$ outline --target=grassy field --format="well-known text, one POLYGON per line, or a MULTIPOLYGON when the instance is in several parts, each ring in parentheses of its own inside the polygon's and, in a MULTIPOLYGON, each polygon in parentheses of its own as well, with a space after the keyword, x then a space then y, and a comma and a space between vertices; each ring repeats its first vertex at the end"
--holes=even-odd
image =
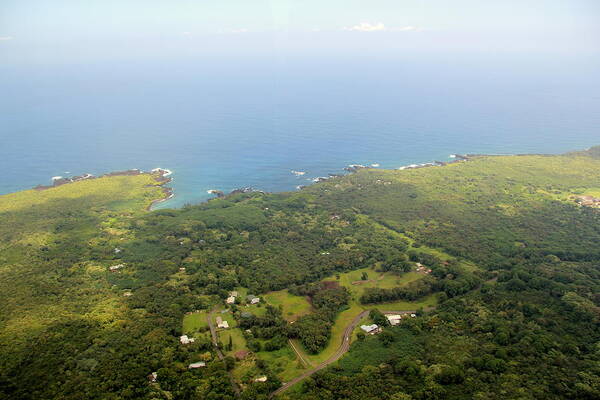
POLYGON ((242 350, 246 350, 246 342, 240 329, 238 328, 229 328, 231 329, 220 330, 218 334, 219 338, 224 347, 228 345, 230 337, 233 345, 232 350, 223 352, 227 355, 232 355, 236 352, 242 350))
POLYGON ((256 305, 240 306, 239 309, 242 312, 249 312, 257 316, 264 316, 266 312, 266 305, 264 304, 257 305, 255 304, 256 305))
POLYGON ((311 306, 307 300, 303 297, 293 295, 289 293, 287 289, 285 290, 271 292, 264 295, 265 300, 270 304, 277 307, 281 306, 284 318, 289 321, 295 321, 297 318, 310 312, 311 306))
POLYGON ((340 285, 346 287, 352 295, 353 299, 358 300, 366 288, 389 288, 402 286, 422 278, 426 275, 415 272, 410 272, 398 275, 389 272, 385 273, 376 272, 373 268, 363 268, 345 273, 339 274, 339 281, 335 275, 324 280, 329 281, 338 281, 340 285), (362 273, 367 273, 368 277, 366 281, 361 280, 362 273))
POLYGON ((261 351, 257 354, 260 358, 266 361, 269 366, 278 376, 283 382, 285 382, 299 375, 306 370, 300 361, 298 360, 296 355, 289 345, 286 346, 276 351, 270 352, 261 351))
POLYGON ((187 334, 188 333, 192 333, 208 329, 208 324, 207 320, 208 312, 198 312, 190 314, 184 316, 183 321, 183 332, 187 334))

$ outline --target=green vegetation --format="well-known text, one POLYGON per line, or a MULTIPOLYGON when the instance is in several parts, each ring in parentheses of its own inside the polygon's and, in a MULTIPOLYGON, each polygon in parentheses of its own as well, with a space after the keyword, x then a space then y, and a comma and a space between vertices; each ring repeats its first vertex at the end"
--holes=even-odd
POLYGON ((294 321, 301 316, 307 314, 311 311, 311 306, 305 297, 291 295, 287 289, 286 290, 276 291, 268 293, 263 296, 266 301, 270 304, 277 307, 281 306, 283 315, 284 318, 289 321, 294 321))
POLYGON ((241 193, 179 210, 145 211, 150 203, 164 194, 151 175, 123 176, 84 181, 42 191, 29 191, 0 197, 0 351, 0 398, 33 399, 234 399, 230 373, 241 387, 243 399, 260 399, 305 370, 287 341, 292 337, 314 366, 336 353, 348 324, 366 308, 384 311, 419 310, 419 315, 375 336, 356 336, 349 353, 334 365, 318 373, 281 397, 303 399, 594 399, 600 397, 600 273, 600 212, 577 204, 572 196, 600 192, 600 160, 597 149, 561 156, 482 157, 444 167, 399 171, 363 170, 288 194, 241 193), (217 333, 227 356, 246 348, 254 353, 241 361, 219 361, 204 321, 210 310, 228 320, 231 328, 217 333), (236 289, 240 300, 224 315, 226 297, 236 289), (262 305, 245 306, 247 294, 259 295, 262 305), (187 332, 195 343, 180 345, 179 336, 187 332), (206 367, 188 370, 189 363, 205 360, 206 367), (146 377, 157 371, 157 381, 151 384, 146 377), (259 376, 267 376, 267 382, 254 382, 259 376))

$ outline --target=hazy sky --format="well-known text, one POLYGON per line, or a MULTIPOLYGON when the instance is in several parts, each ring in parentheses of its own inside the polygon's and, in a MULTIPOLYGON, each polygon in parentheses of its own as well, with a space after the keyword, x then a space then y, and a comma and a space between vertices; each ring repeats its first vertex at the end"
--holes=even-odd
POLYGON ((361 51, 381 53, 408 50, 431 52, 448 50, 595 53, 600 47, 600 1, 592 0, 297 0, 1 0, 0 5, 0 59, 38 62, 67 61, 85 57, 98 57, 108 59, 112 57, 173 55, 182 52, 238 54, 261 51, 293 52, 305 50, 354 54, 360 57, 361 51))

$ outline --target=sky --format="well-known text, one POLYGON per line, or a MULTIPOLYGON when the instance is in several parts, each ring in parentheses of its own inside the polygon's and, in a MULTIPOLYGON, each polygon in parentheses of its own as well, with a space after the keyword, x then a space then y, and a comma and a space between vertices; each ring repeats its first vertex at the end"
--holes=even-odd
POLYGON ((499 52, 598 55, 600 47, 600 0, 512 0, 494 1, 470 0, 135 0, 1 0, 0 5, 0 62, 38 65, 77 62, 83 60, 105 60, 141 57, 157 58, 183 55, 233 57, 265 54, 318 54, 356 57, 391 54, 409 51, 413 53, 465 52, 472 53, 499 52))

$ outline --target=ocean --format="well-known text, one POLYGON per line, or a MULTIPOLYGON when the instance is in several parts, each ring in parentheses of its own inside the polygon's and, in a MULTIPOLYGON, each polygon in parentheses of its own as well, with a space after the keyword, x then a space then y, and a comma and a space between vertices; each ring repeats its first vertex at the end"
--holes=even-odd
POLYGON ((448 159, 452 153, 559 153, 600 144, 600 76, 597 62, 534 61, 425 59, 416 57, 375 60, 248 60, 226 63, 178 62, 126 63, 95 62, 67 65, 0 67, 0 170, 0 195, 50 183, 51 177, 101 173, 134 168, 148 170, 158 167, 171 169, 175 196, 157 207, 176 207, 209 199, 209 189, 227 191, 247 186, 266 191, 288 191, 310 183, 313 178, 341 172, 349 164, 379 164, 381 168, 397 168, 409 164, 448 159), (304 171, 298 176, 291 171, 304 171))

